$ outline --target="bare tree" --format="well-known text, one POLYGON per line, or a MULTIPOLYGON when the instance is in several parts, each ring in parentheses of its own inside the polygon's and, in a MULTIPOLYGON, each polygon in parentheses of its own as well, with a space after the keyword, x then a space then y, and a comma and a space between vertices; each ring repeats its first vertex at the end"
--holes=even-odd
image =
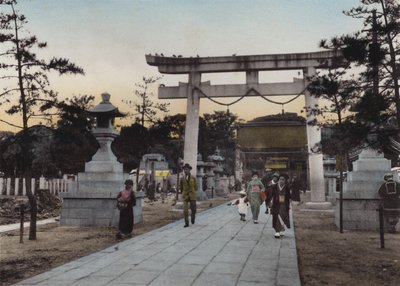
POLYGON ((127 104, 134 109, 135 113, 134 114, 136 121, 140 123, 144 128, 145 122, 156 123, 157 110, 165 113, 169 111, 168 109, 169 103, 155 103, 152 99, 153 93, 150 92, 149 89, 152 84, 158 81, 161 77, 143 77, 141 82, 135 84, 135 88, 134 95, 138 100, 122 100, 127 104))

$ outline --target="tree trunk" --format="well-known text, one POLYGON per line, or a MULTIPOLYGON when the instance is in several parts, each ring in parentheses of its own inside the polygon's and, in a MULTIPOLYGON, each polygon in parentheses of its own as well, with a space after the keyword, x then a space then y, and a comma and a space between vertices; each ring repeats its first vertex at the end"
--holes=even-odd
POLYGON ((20 101, 22 106, 23 132, 22 140, 21 144, 23 157, 23 172, 25 179, 27 194, 30 206, 30 223, 29 240, 36 240, 36 232, 37 210, 37 202, 35 197, 31 190, 31 181, 29 153, 29 146, 27 130, 28 130, 28 115, 27 107, 25 89, 23 83, 22 56, 22 52, 20 46, 17 19, 16 13, 13 4, 11 4, 14 16, 15 43, 16 47, 17 62, 18 82, 20 94, 20 101))
POLYGON ((26 186, 26 190, 30 206, 30 223, 29 236, 29 240, 36 240, 36 235, 37 231, 36 226, 37 228, 37 203, 35 194, 32 192, 31 177, 30 172, 26 170, 25 180, 26 186))

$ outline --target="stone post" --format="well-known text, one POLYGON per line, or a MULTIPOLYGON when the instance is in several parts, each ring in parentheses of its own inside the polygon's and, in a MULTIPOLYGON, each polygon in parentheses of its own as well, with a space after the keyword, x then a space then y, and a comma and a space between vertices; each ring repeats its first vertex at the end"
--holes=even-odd
POLYGON ((201 154, 198 154, 197 159, 197 173, 196 177, 197 187, 196 194, 196 198, 198 201, 207 200, 207 196, 205 192, 203 190, 203 185, 204 167, 205 165, 203 161, 202 162, 202 158, 201 154))
POLYGON ((184 162, 190 164, 192 168, 193 175, 196 176, 197 168, 198 137, 199 129, 199 109, 200 97, 199 92, 193 88, 200 86, 201 80, 201 74, 197 72, 189 73, 189 82, 187 92, 187 109, 185 130, 184 143, 184 162))
MULTIPOLYGON (((330 203, 326 201, 324 185, 323 162, 323 156, 319 146, 321 139, 321 130, 319 126, 307 124, 306 126, 308 147, 308 156, 309 172, 311 195, 311 202, 307 204, 310 207, 322 208, 331 207, 330 203)), ((309 111, 318 107, 318 99, 311 94, 308 90, 305 90, 305 105, 308 111, 307 114, 307 123, 312 122, 318 117, 309 111)), ((310 67, 304 70, 305 86, 308 85, 307 77, 313 77, 316 73, 315 68, 310 67)))
POLYGON ((39 189, 43 189, 41 190, 45 189, 45 179, 43 175, 39 178, 39 189))
POLYGON ((4 179, 2 178, 0 178, 0 195, 4 194, 3 193, 4 183, 4 179))
POLYGON ((213 162, 206 162, 206 193, 209 199, 212 195, 212 190, 214 190, 214 196, 215 194, 215 181, 214 179, 215 175, 213 171, 213 169, 215 165, 213 162))
POLYGON ((19 178, 15 178, 14 193, 15 196, 19 196, 19 183, 20 179, 19 178))
POLYGON ((11 178, 7 178, 6 181, 6 195, 11 195, 11 178))

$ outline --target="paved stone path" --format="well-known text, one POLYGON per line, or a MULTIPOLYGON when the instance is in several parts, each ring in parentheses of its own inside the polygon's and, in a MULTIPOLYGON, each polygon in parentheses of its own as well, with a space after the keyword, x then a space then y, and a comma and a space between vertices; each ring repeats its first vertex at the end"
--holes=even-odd
MULTIPOLYGON (((0 226, 0 233, 6 232, 14 230, 19 230, 20 228, 20 223, 13 223, 15 224, 1 225, 0 226)), ((37 221, 37 225, 42 225, 57 222, 59 219, 59 217, 53 217, 55 218, 51 218, 37 221)), ((24 228, 28 227, 29 229, 30 222, 28 221, 26 222, 24 222, 24 228)))
POLYGON ((296 248, 293 229, 287 230, 284 238, 278 239, 273 238, 272 215, 264 215, 265 207, 261 208, 259 224, 254 224, 250 219, 250 210, 246 222, 240 221, 236 207, 222 205, 196 215, 196 224, 183 229, 183 220, 178 221, 147 233, 122 242, 116 245, 66 264, 21 282, 16 285, 108 285, 195 286, 202 285, 206 286, 219 285, 231 286, 236 285, 244 286, 257 285, 281 285, 296 286, 301 285, 298 270, 296 248))

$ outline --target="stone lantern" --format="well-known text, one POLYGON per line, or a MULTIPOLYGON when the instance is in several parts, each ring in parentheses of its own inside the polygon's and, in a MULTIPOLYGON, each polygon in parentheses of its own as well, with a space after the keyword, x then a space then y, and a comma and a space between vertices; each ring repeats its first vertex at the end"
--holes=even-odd
POLYGON ((225 159, 220 155, 220 151, 217 147, 213 155, 211 155, 207 157, 207 161, 214 163, 213 174, 214 172, 215 189, 215 193, 218 195, 223 195, 227 193, 227 189, 226 191, 223 186, 228 184, 224 181, 227 181, 226 178, 223 178, 223 167, 222 165, 225 159))
MULTIPOLYGON (((77 186, 76 191, 67 192, 62 194, 63 200, 63 204, 60 222, 63 225, 94 226, 118 226, 119 212, 116 207, 116 197, 119 191, 123 190, 125 180, 129 175, 123 172, 123 165, 117 161, 116 157, 111 150, 111 144, 118 134, 114 128, 114 118, 125 116, 116 107, 111 104, 109 93, 102 93, 102 102, 86 112, 96 119, 92 132, 99 144, 99 148, 93 157, 91 161, 85 164, 85 172, 78 173, 77 186)), ((136 205, 134 208, 134 223, 142 222, 142 218, 141 199, 144 195, 140 192, 136 192, 136 205)))
POLYGON ((126 115, 118 111, 118 109, 110 103, 110 94, 106 93, 102 93, 102 102, 93 108, 87 111, 91 116, 95 117, 95 125, 93 128, 92 132, 99 144, 99 148, 91 161, 85 164, 85 172, 122 172, 122 165, 117 160, 111 149, 111 144, 115 138, 119 135, 114 128, 114 119, 117 117, 122 117, 126 115))
POLYGON ((203 190, 203 176, 205 175, 204 171, 204 167, 206 166, 205 162, 203 162, 202 157, 200 153, 198 153, 197 160, 197 168, 196 179, 197 185, 196 196, 196 200, 200 201, 207 200, 207 196, 205 192, 203 190))

